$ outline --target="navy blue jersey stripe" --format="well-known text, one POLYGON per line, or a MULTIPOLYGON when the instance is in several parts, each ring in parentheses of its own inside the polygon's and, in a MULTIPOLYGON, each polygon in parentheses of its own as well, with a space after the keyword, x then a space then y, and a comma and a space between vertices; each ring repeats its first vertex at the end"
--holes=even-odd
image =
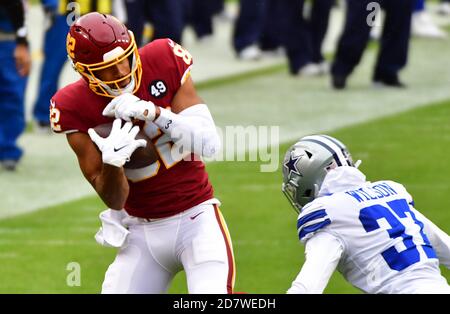
POLYGON ((310 221, 313 221, 317 219, 322 218, 327 216, 325 209, 320 209, 306 215, 298 219, 297 224, 297 229, 301 228, 304 224, 310 221))
POLYGON ((315 232, 323 228, 331 223, 330 219, 327 218, 327 219, 319 223, 303 228, 299 233, 299 239, 301 240, 307 235, 310 233, 315 232))

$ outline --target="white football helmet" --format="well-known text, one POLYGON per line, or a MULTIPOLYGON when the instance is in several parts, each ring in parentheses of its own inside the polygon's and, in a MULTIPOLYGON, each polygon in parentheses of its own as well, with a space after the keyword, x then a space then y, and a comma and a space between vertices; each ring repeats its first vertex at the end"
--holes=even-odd
POLYGON ((283 179, 282 190, 296 211, 300 211, 302 207, 316 198, 326 175, 329 170, 342 166, 355 166, 348 150, 344 144, 338 140, 330 136, 324 135, 314 135, 301 138, 299 142, 290 147, 285 156, 283 163, 283 179))

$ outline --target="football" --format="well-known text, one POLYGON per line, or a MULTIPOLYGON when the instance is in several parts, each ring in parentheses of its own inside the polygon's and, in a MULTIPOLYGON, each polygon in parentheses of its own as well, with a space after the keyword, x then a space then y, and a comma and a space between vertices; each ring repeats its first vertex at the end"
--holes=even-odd
MULTIPOLYGON (((148 166, 152 164, 158 160, 158 154, 155 146, 152 141, 145 133, 141 128, 135 139, 144 139, 147 141, 147 145, 144 147, 140 147, 135 150, 130 159, 131 160, 124 164, 124 168, 131 169, 137 169, 142 168, 148 166)), ((98 135, 105 138, 109 136, 112 127, 112 123, 107 123, 99 125, 94 128, 98 135)))

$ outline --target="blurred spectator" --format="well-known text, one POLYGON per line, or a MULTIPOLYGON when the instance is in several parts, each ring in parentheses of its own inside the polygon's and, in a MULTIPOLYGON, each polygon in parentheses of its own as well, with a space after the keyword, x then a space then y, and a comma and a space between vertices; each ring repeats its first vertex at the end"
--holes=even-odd
POLYGON ((412 18, 412 35, 417 37, 438 38, 446 38, 447 34, 441 29, 440 29, 432 19, 429 13, 427 12, 425 4, 425 0, 416 0, 416 6, 412 18))
POLYGON ((295 75, 312 76, 328 73, 328 66, 322 54, 322 44, 328 28, 330 13, 335 0, 312 0, 310 13, 306 17, 305 10, 305 0, 279 0, 278 2, 281 7, 281 11, 280 16, 283 16, 281 33, 289 62, 290 73, 295 75))
POLYGON ((259 46, 262 52, 263 52, 263 56, 268 55, 276 55, 284 54, 284 50, 280 48, 282 48, 282 38, 280 34, 281 33, 282 19, 282 13, 279 6, 278 1, 280 0, 269 0, 264 13, 263 20, 262 32, 259 39, 259 46))
POLYGON ((280 27, 283 17, 277 3, 278 0, 240 0, 239 14, 235 22, 233 34, 233 47, 237 54, 238 58, 245 60, 257 60, 263 56, 263 51, 270 51, 275 50, 281 45, 280 36, 280 27))
POLYGON ((231 11, 228 10, 226 5, 225 4, 225 0, 210 0, 213 2, 214 8, 214 15, 216 15, 219 20, 226 22, 233 22, 236 20, 236 16, 235 12, 231 11))
POLYGON ((179 0, 154 0, 150 1, 140 0, 125 0, 126 18, 124 21, 127 27, 134 33, 136 41, 139 47, 146 44, 143 33, 146 22, 150 22, 153 27, 153 32, 152 39, 165 38, 169 38, 179 43, 182 41, 182 33, 184 22, 183 2, 179 0))
POLYGON ((202 0, 184 0, 184 11, 186 12, 185 17, 186 24, 190 24, 193 28, 198 40, 206 40, 213 35, 213 17, 217 12, 220 8, 217 0, 210 0, 206 1, 202 0))
MULTIPOLYGON (((383 32, 380 44, 380 48, 373 78, 375 84, 396 87, 405 87, 400 81, 397 73, 407 64, 409 43, 411 26, 411 16, 415 4, 415 0, 380 0, 374 3, 380 4, 385 10, 385 16, 383 32)), ((343 33, 339 41, 335 58, 332 68, 332 83, 334 88, 338 89, 342 89, 346 87, 346 82, 348 77, 359 63, 367 45, 372 24, 370 18, 372 12, 374 0, 347 0, 347 13, 345 25, 343 33)))
MULTIPOLYGON (((48 28, 46 29, 43 48, 44 56, 44 62, 42 66, 41 71, 38 89, 38 96, 33 110, 33 114, 35 121, 35 128, 38 132, 45 133, 50 133, 49 110, 49 106, 50 98, 56 93, 59 77, 64 65, 67 60, 67 53, 65 44, 65 40, 70 26, 66 15, 72 12, 68 4, 74 1, 66 0, 41 0, 42 5, 46 15, 48 28)), ((110 15, 112 5, 111 0, 92 0, 90 1, 78 1, 81 16, 82 15, 92 11, 96 11, 110 15)))
POLYGON ((239 6, 239 13, 235 23, 233 34, 233 47, 237 54, 238 58, 245 60, 258 60, 262 55, 261 49, 259 47, 259 40, 261 38, 269 0, 241 0, 239 6))
POLYGON ((246 60, 252 60, 260 58, 264 51, 276 51, 280 46, 286 49, 291 74, 308 76, 324 74, 328 71, 328 65, 325 61, 321 51, 324 38, 328 27, 330 13, 335 0, 313 0, 308 14, 305 14, 305 0, 240 0, 240 13, 236 23, 234 38, 234 46, 239 58, 246 60))
POLYGON ((22 149, 17 146, 17 140, 24 130, 25 126, 24 107, 24 98, 27 79, 31 64, 31 59, 28 47, 27 34, 27 30, 25 24, 25 10, 23 2, 19 0, 0 1, 0 163, 3 169, 10 171, 14 171, 23 153, 22 149))
POLYGON ((225 0, 210 0, 207 2, 211 2, 213 14, 215 15, 217 14, 221 15, 220 14, 224 13, 225 9, 225 0))

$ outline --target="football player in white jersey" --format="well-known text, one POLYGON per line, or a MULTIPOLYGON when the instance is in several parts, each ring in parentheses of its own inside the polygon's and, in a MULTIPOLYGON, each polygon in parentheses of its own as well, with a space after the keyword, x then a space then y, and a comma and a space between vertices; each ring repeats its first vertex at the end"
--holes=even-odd
POLYGON ((305 263, 287 293, 322 293, 336 268, 352 285, 367 293, 450 293, 450 286, 440 272, 439 263, 450 269, 450 237, 415 209, 412 197, 401 184, 391 181, 367 182, 364 174, 357 169, 360 162, 354 163, 345 145, 336 139, 325 135, 306 136, 291 147, 286 154, 283 164, 283 191, 296 210, 300 211, 297 224, 298 234, 301 242, 305 244, 305 263))

